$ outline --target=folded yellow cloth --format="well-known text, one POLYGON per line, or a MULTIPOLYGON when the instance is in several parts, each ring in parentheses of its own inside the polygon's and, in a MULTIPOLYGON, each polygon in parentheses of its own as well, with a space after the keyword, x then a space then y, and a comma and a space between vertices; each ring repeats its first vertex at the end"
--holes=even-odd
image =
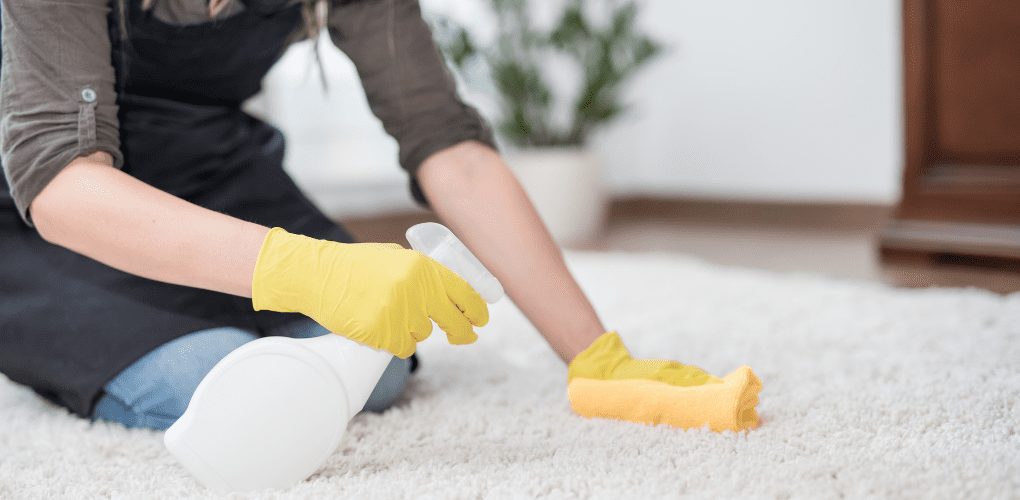
POLYGON ((647 379, 628 379, 606 380, 578 377, 572 378, 568 386, 568 395, 573 409, 581 416, 616 419, 649 424, 666 424, 684 429, 701 427, 707 424, 712 431, 734 430, 739 431, 758 427, 759 417, 756 410, 761 383, 749 366, 743 366, 723 377, 721 383, 711 383, 695 386, 680 386, 647 379))

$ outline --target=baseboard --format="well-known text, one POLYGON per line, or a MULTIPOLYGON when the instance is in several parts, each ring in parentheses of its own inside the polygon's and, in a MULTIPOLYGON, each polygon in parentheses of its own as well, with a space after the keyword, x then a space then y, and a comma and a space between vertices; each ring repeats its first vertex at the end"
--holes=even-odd
MULTIPOLYGON (((877 233, 891 214, 891 206, 875 204, 792 202, 654 197, 617 197, 610 202, 608 221, 609 225, 630 223, 635 221, 667 223, 672 222, 750 226, 755 225, 820 229, 854 230, 877 233)), ((341 222, 361 241, 403 242, 403 231, 412 225, 421 222, 438 220, 434 213, 420 210, 408 210, 366 216, 344 217, 341 222)))
POLYGON ((1020 261, 1020 230, 1017 226, 939 221, 932 221, 893 219, 881 231, 881 247, 884 253, 891 254, 915 253, 932 255, 945 254, 1020 261))
POLYGON ((893 211, 890 205, 861 203, 756 200, 752 201, 727 199, 632 196, 615 198, 610 205, 610 221, 652 220, 686 222, 700 222, 716 224, 759 225, 776 225, 806 227, 849 229, 878 231, 893 211))
POLYGON ((370 216, 346 217, 341 220, 342 224, 350 231, 357 241, 407 244, 404 235, 406 229, 421 222, 438 221, 438 217, 433 212, 420 210, 382 214, 370 216))

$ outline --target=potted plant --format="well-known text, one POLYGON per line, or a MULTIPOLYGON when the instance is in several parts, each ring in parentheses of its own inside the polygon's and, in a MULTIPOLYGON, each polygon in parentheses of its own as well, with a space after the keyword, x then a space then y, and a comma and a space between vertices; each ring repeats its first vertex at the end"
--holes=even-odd
POLYGON ((527 0, 486 0, 497 21, 494 32, 486 38, 446 18, 437 20, 437 36, 440 46, 459 75, 466 82, 484 82, 497 111, 490 118, 502 143, 511 145, 507 158, 555 238, 564 243, 578 243, 591 239, 602 226, 607 203, 597 161, 585 146, 593 131, 618 117, 626 109, 620 98, 623 84, 660 51, 658 43, 640 32, 635 24, 639 6, 632 0, 568 0, 551 27, 544 30, 537 28, 532 16, 534 6, 527 0), (572 88, 560 88, 564 82, 573 83, 572 88))

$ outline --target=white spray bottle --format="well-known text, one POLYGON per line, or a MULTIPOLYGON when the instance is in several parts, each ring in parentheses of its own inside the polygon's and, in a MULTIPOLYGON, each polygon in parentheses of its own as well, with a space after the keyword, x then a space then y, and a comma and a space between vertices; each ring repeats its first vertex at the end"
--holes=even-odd
MULTIPOLYGON (((293 486, 314 473, 337 448, 350 419, 361 410, 392 357, 390 353, 359 344, 339 335, 326 335, 309 339, 265 337, 244 345, 223 358, 200 383, 182 417, 167 430, 164 440, 167 450, 205 486, 221 491, 246 491, 293 486)), ((501 285, 448 229, 436 222, 412 226, 405 234, 412 248, 432 257, 462 277, 489 303, 497 302, 504 294, 501 285)))

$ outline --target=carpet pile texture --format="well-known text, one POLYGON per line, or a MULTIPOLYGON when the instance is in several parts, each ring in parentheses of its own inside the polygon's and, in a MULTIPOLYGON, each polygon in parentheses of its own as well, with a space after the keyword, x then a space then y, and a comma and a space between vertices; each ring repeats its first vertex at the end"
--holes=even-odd
MULTIPOLYGON (((1020 498, 1020 294, 1005 296, 968 289, 899 290, 879 285, 715 266, 683 257, 663 254, 571 254, 570 264, 609 327, 617 328, 636 356, 675 358, 721 375, 742 364, 751 365, 764 383, 759 408, 763 426, 747 433, 719 433, 583 419, 570 412, 565 393, 565 368, 514 307, 504 301, 492 308, 492 320, 473 347, 449 347, 438 332, 421 347, 423 365, 402 402, 382 415, 360 415, 351 424, 341 447, 315 476, 290 490, 243 495, 247 498, 501 498, 845 497, 1020 498)), ((159 433, 79 420, 0 376, 0 498, 171 498, 212 496, 186 474, 163 449, 159 433)))

